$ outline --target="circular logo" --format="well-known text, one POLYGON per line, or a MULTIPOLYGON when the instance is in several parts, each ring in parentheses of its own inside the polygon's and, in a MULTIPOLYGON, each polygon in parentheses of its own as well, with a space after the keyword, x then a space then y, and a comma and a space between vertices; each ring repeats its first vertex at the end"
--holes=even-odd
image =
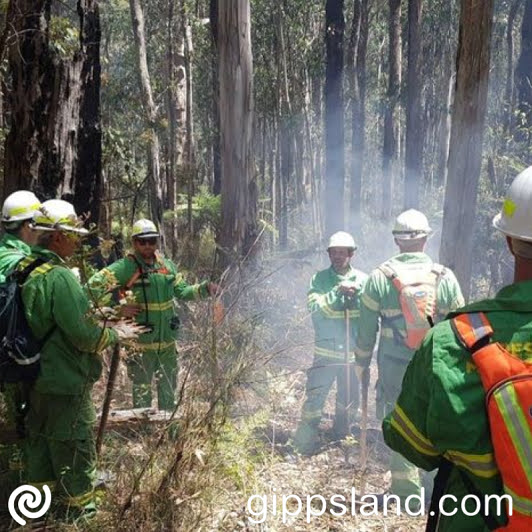
POLYGON ((16 522, 22 526, 26 526, 26 522, 21 516, 32 519, 42 517, 48 510, 51 504, 51 490, 47 485, 43 485, 42 489, 44 493, 44 503, 41 491, 36 487, 29 485, 22 485, 14 490, 11 494, 8 501, 8 509, 11 516, 16 522), (40 507, 40 510, 32 511, 40 507))

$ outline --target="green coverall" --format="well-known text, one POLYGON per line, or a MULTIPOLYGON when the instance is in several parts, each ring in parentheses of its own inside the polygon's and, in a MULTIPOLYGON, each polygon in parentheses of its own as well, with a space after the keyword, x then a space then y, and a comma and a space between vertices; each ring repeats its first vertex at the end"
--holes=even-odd
POLYGON ((336 408, 334 426, 335 435, 340 439, 346 436, 346 403, 353 412, 357 411, 359 402, 358 385, 353 366, 350 364, 350 399, 347 398, 345 357, 346 339, 346 325, 345 314, 346 302, 343 297, 337 290, 341 282, 348 281, 355 283, 356 295, 347 303, 350 327, 349 336, 351 353, 355 343, 360 305, 360 294, 367 278, 366 274, 351 267, 345 275, 338 274, 332 266, 315 274, 311 280, 307 304, 312 317, 315 334, 314 361, 307 373, 306 398, 302 409, 301 420, 294 437, 294 444, 299 451, 305 454, 313 452, 317 444, 317 431, 321 418, 324 405, 330 390, 336 380, 337 385, 336 408))
POLYGON ((49 260, 32 272, 21 290, 26 317, 33 332, 38 339, 50 334, 41 351, 40 371, 30 394, 30 407, 26 420, 26 472, 29 483, 38 486, 45 484, 54 487, 61 500, 68 506, 80 508, 91 508, 94 503, 93 480, 95 468, 95 445, 93 431, 95 413, 91 397, 92 386, 101 376, 102 362, 99 352, 118 341, 116 332, 108 328, 102 328, 86 316, 89 306, 89 300, 76 277, 59 256, 46 249, 37 246, 32 249, 32 254, 21 262, 17 268, 23 268, 38 257, 43 256, 49 260))
POLYGON ((182 300, 194 300, 208 296, 208 281, 193 285, 189 285, 184 281, 175 264, 168 259, 157 256, 154 265, 146 264, 137 253, 135 259, 130 255, 117 261, 94 275, 89 281, 89 290, 95 290, 97 294, 117 288, 124 289, 141 267, 142 273, 131 287, 135 302, 140 306, 141 312, 136 316, 136 321, 152 328, 151 332, 141 335, 138 340, 143 353, 128 358, 128 373, 133 383, 133 407, 151 407, 152 399, 151 386, 153 375, 157 378, 158 405, 161 410, 173 410, 175 406, 175 392, 177 384, 178 365, 175 344, 178 326, 173 303, 174 298, 182 300))
MULTIPOLYGON (((31 251, 29 246, 23 241, 10 233, 5 233, 0 241, 0 282, 4 282, 6 278, 21 259, 29 255, 31 251)), ((4 478, 1 484, 9 484, 8 490, 12 490, 11 486, 12 482, 18 482, 22 464, 20 458, 21 452, 19 444, 3 446, 0 453, 0 469, 10 471, 8 478, 4 478)), ((18 422, 19 410, 26 399, 23 385, 7 383, 4 386, 3 398, 6 404, 6 416, 8 423, 15 425, 18 422)))
MULTIPOLYGON (((395 341, 393 327, 401 333, 406 333, 406 326, 402 314, 397 289, 378 267, 370 275, 361 297, 361 314, 355 352, 357 365, 369 366, 377 336, 380 321, 380 338, 377 357, 378 369, 377 396, 377 415, 380 419, 392 409, 401 389, 401 384, 406 368, 414 353, 401 340, 395 341), (388 321, 392 317, 393 324, 388 321)), ((397 453, 392 453, 390 465, 392 480, 390 491, 402 498, 420 492, 419 470, 397 453)), ((437 320, 442 318, 450 311, 462 306, 464 302, 459 285, 452 271, 446 268, 438 283, 436 308, 437 320)), ((426 265, 427 271, 433 267, 433 260, 423 252, 397 254, 387 262, 397 273, 409 268, 417 269, 426 265)), ((429 481, 428 477, 424 483, 429 481)))
MULTIPOLYGON (((439 324, 427 335, 406 371, 401 392, 394 410, 383 422, 384 437, 389 446, 420 467, 429 470, 437 468, 443 455, 455 464, 445 492, 458 497, 458 504, 446 499, 444 507, 447 512, 458 510, 455 516, 441 516, 438 532, 487 531, 481 516, 466 516, 460 509, 460 499, 469 493, 456 467, 465 472, 481 495, 503 495, 502 481, 495 462, 485 404, 485 394, 476 366, 453 332, 450 321, 446 320, 439 324)), ((484 312, 494 330, 492 341, 498 341, 516 357, 532 362, 532 281, 524 281, 504 287, 494 299, 477 302, 455 312, 451 316, 465 312, 484 312)), ((496 506, 490 506, 492 516, 496 517, 496 506)), ((504 523, 504 518, 498 518, 497 522, 504 523)), ((469 512, 476 507, 468 505, 469 512)))

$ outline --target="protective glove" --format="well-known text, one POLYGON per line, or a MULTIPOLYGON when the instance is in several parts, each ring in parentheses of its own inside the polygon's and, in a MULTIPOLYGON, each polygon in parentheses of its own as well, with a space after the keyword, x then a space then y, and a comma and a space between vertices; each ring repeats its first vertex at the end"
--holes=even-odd
POLYGON ((131 340, 137 339, 139 335, 143 334, 149 331, 146 327, 140 325, 132 321, 126 320, 119 320, 111 326, 117 333, 120 340, 124 343, 130 343, 131 340))
POLYGON ((346 297, 353 297, 356 293, 357 289, 356 288, 356 283, 353 281, 343 281, 338 285, 337 290, 337 292, 342 295, 346 297))

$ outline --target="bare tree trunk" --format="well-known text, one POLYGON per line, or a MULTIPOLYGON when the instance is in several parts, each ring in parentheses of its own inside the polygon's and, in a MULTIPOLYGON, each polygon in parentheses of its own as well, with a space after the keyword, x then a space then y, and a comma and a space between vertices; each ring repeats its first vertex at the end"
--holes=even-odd
POLYGON ((512 128, 514 104, 514 41, 513 36, 514 22, 519 8, 521 4, 521 0, 515 0, 513 4, 511 5, 508 17, 508 21, 506 31, 507 55, 506 83, 505 90, 505 97, 506 111, 504 121, 504 131, 507 132, 512 128))
POLYGON ((167 242, 173 256, 177 256, 177 224, 176 215, 178 191, 183 188, 185 130, 186 116, 186 80, 184 49, 184 31, 181 19, 175 8, 174 0, 168 0, 167 43, 167 66, 168 88, 166 97, 168 120, 168 171, 166 183, 167 194, 165 207, 174 213, 170 221, 168 219, 167 242))
POLYGON ((252 138, 253 108, 253 81, 250 27, 250 7, 249 0, 219 0, 218 27, 218 39, 220 92, 219 96, 220 106, 222 179, 222 227, 219 241, 225 253, 224 261, 226 265, 231 256, 242 257, 250 250, 257 236, 256 214, 257 192, 253 179, 252 138))
POLYGON ((213 145, 212 149, 213 165, 213 194, 218 196, 221 192, 221 169, 220 146, 220 127, 219 104, 218 100, 219 92, 219 84, 217 58, 218 22, 218 0, 210 0, 210 16, 212 40, 212 61, 213 99, 213 145))
POLYGON ((393 170, 394 164, 397 154, 398 145, 396 132, 397 128, 396 121, 396 109, 399 103, 401 82, 401 0, 389 0, 389 61, 389 70, 387 100, 384 119, 383 166, 383 185, 382 189, 383 199, 381 216, 385 220, 389 219, 392 212, 393 170))
POLYGON ((353 15, 347 62, 349 70, 349 84, 351 95, 351 160, 349 229, 354 232, 360 231, 361 225, 361 196, 365 143, 365 122, 366 118, 365 111, 366 89, 366 57, 368 37, 368 23, 369 13, 368 0, 354 0, 353 7, 353 15))
POLYGON ((34 190, 43 200, 60 196, 73 201, 78 212, 90 212, 92 221, 98 221, 101 198, 101 135, 99 97, 100 85, 100 31, 98 5, 95 0, 79 0, 71 6, 58 4, 57 10, 70 26, 80 34, 79 43, 59 52, 51 40, 49 24, 52 13, 51 0, 32 1, 22 0, 15 3, 11 20, 14 36, 8 50, 9 72, 12 82, 12 89, 9 94, 10 128, 6 141, 4 168, 4 193, 8 194, 19 188, 34 190))
MULTIPOLYGON (((149 135, 148 155, 149 177, 150 201, 153 220, 160 229, 162 237, 164 236, 163 217, 163 209, 165 193, 164 184, 161 178, 159 153, 160 147, 157 129, 157 112, 153 98, 150 76, 148 69, 144 25, 144 17, 140 0, 129 0, 130 7, 138 70, 140 85, 140 90, 145 116, 145 120, 149 135)), ((164 248, 164 237, 160 246, 164 248)))
POLYGON ((532 126, 532 0, 526 0, 523 18, 521 36, 521 52, 515 72, 515 78, 518 100, 518 107, 521 113, 521 121, 517 134, 518 140, 528 140, 530 143, 530 129, 532 126))
POLYGON ((405 161, 405 191, 404 204, 405 208, 417 208, 419 203, 419 188, 423 173, 423 140, 424 136, 422 115, 422 91, 423 85, 421 77, 421 24, 422 0, 409 0, 408 9, 408 61, 407 84, 407 105, 405 161))
POLYGON ((343 9, 344 0, 326 0, 326 54, 325 107, 326 186, 325 193, 326 233, 330 234, 344 228, 344 180, 345 176, 344 159, 344 136, 343 93, 342 87, 343 77, 343 38, 345 25, 343 9))
POLYGON ((462 0, 457 65, 456 91, 452 117, 452 124, 448 179, 445 195, 442 240, 440 252, 440 261, 455 271, 465 297, 469 298, 472 261, 472 247, 477 195, 477 190, 481 167, 483 130, 486 111, 490 56, 490 44, 493 10, 493 1, 462 0))

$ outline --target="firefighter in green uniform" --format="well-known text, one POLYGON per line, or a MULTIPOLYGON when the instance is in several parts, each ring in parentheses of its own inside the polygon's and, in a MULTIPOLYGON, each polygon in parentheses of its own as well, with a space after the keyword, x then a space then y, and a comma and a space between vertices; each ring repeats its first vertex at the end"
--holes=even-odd
MULTIPOLYGON (((371 273, 361 296, 361 314, 355 352, 357 374, 360 378, 365 368, 369 368, 380 324, 380 336, 377 359, 378 371, 377 394, 377 415, 380 419, 393 408, 399 393, 406 368, 414 353, 415 346, 408 342, 407 320, 400 299, 397 282, 401 282, 406 286, 416 286, 416 282, 428 283, 426 294, 432 289, 434 301, 427 301, 427 313, 435 320, 441 319, 450 311, 463 305, 464 301, 458 282, 451 270, 435 263, 424 251, 427 239, 432 232, 427 219, 420 211, 409 209, 398 216, 392 234, 400 252, 377 268, 371 273)), ((420 492, 420 477, 418 469, 396 453, 392 453, 390 465, 392 479, 390 491, 402 499, 420 492)), ((421 317, 419 343, 429 326, 425 312, 421 317)))
MULTIPOLYGON (((5 232, 0 242, 0 282, 4 282, 19 261, 30 253, 30 246, 35 243, 36 233, 32 230, 30 225, 34 211, 42 204, 31 191, 20 190, 13 193, 6 198, 2 208, 2 225, 5 232)), ((6 418, 8 423, 17 425, 19 432, 23 432, 23 410, 25 405, 27 393, 26 387, 20 384, 5 383, 3 393, 3 398, 6 403, 6 418)), ((17 482, 22 465, 20 458, 21 451, 19 445, 11 445, 2 449, 1 455, 2 459, 2 470, 4 466, 4 458, 6 458, 5 467, 11 472, 8 477, 13 477, 13 481, 17 482)), ((3 484, 9 484, 8 478, 4 477, 3 484)))
POLYGON ((346 368, 345 359, 346 339, 352 349, 356 337, 359 312, 359 297, 367 277, 364 273, 352 267, 350 262, 356 248, 353 237, 345 232, 337 232, 331 236, 327 250, 331 263, 330 267, 315 274, 311 281, 308 296, 308 308, 311 313, 315 334, 314 361, 307 374, 306 397, 302 410, 300 423, 294 436, 294 447, 302 454, 311 454, 318 449, 317 433, 324 405, 332 385, 337 382, 336 409, 333 431, 336 438, 341 439, 347 435, 348 427, 348 411, 357 412, 359 400, 358 384, 352 365, 346 368), (347 370, 350 374, 350 398, 347 397, 347 370), (346 334, 346 316, 349 321, 349 339, 346 334))
POLYGON ((115 328, 103 328, 85 314, 89 309, 89 300, 73 272, 66 266, 65 259, 73 255, 80 243, 80 237, 88 231, 81 228, 72 205, 64 200, 48 200, 35 212, 33 226, 39 235, 37 245, 32 248, 32 253, 17 265, 17 269, 23 269, 38 258, 46 259, 44 263, 33 270, 22 288, 22 298, 28 323, 36 337, 44 340, 41 355, 39 374, 30 393, 30 407, 26 419, 26 471, 28 483, 41 488, 44 484, 55 487, 54 501, 60 501, 74 513, 93 510, 95 502, 92 483, 95 470, 95 447, 93 433, 95 413, 91 397, 92 386, 100 377, 102 366, 101 351, 121 339, 135 338, 140 331, 136 325, 117 324, 115 328))
POLYGON ((133 407, 151 407, 152 400, 151 385, 154 375, 157 381, 158 405, 160 410, 173 410, 175 406, 175 393, 177 381, 178 365, 175 344, 178 326, 178 320, 174 310, 174 298, 182 300, 197 300, 218 293, 218 285, 205 281, 199 284, 188 285, 171 260, 162 257, 157 251, 159 233, 154 223, 150 220, 142 219, 134 223, 132 230, 132 242, 134 253, 113 263, 96 274, 89 281, 89 289, 99 293, 119 288, 122 297, 128 298, 126 308, 129 316, 134 317, 138 323, 147 327, 150 331, 139 338, 142 354, 137 354, 128 358, 128 373, 133 383, 133 407), (124 294, 128 291, 132 291, 131 297, 124 294))
MULTIPOLYGON (((482 515, 464 515, 459 501, 475 489, 484 501, 485 495, 503 495, 503 486, 496 462, 502 458, 495 457, 486 410, 486 394, 483 388, 478 370, 469 353, 457 336, 451 320, 445 320, 434 327, 427 335, 406 371, 401 391, 394 410, 383 421, 384 438, 389 446, 423 469, 431 470, 441 466, 443 456, 454 464, 443 493, 457 498, 457 502, 447 498, 443 504, 445 512, 455 515, 441 515, 437 528, 439 532, 489 531, 482 515)), ((450 318, 459 314, 484 312, 494 332, 492 342, 500 342, 512 355, 528 362, 532 361, 532 166, 516 177, 510 188, 501 212, 494 220, 494 226, 506 236, 509 249, 515 259, 514 283, 500 290, 494 299, 473 303, 451 314, 450 318)), ((505 511, 496 508, 492 498, 489 514, 501 527, 505 520, 505 511)), ((519 501, 532 516, 532 500, 514 501, 514 511, 519 501)), ((523 434, 528 433, 526 447, 532 448, 531 428, 525 428, 523 434)), ((467 504, 466 510, 473 513, 477 504, 467 504)))
POLYGON ((30 227, 31 221, 34 211, 40 207, 40 202, 34 194, 30 191, 20 190, 8 196, 4 202, 2 210, 2 223, 5 233, 0 241, 0 282, 4 281, 6 277, 19 261, 30 253, 30 248, 35 242, 36 234, 30 227))

